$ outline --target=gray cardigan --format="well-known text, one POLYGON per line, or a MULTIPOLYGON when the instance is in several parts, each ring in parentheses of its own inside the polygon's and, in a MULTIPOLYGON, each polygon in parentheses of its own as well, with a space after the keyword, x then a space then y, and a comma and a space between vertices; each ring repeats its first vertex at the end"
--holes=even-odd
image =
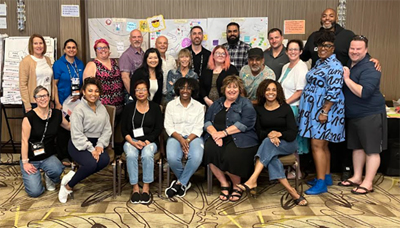
POLYGON ((98 138, 96 147, 100 147, 104 148, 109 145, 110 138, 112 134, 112 130, 109 118, 109 115, 104 105, 102 105, 100 101, 96 101, 96 112, 93 111, 89 106, 86 100, 82 98, 81 102, 75 107, 72 114, 70 119, 71 127, 71 139, 73 144, 79 151, 86 150, 91 152, 95 149, 92 144, 87 138, 98 138))

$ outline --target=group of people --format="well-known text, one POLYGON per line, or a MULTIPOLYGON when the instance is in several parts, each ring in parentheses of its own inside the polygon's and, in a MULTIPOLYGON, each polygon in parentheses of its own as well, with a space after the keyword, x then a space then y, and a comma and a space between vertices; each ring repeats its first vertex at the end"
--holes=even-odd
POLYGON ((216 46, 211 52, 202 46, 203 30, 200 26, 192 27, 190 33, 191 45, 179 51, 177 60, 167 54, 169 40, 164 36, 157 37, 154 48, 142 51, 143 36, 139 30, 133 30, 129 37, 131 44, 118 61, 110 58, 110 45, 105 39, 96 40, 94 47, 96 58, 85 66, 77 57, 77 43, 73 40, 67 40, 64 45, 64 55, 52 65, 46 55, 46 44, 40 35, 32 35, 29 44, 29 54, 20 64, 20 91, 26 115, 22 125, 21 167, 26 192, 35 198, 44 192, 39 169, 43 170, 47 190, 55 190, 55 183, 60 183, 59 201, 65 203, 77 183, 107 166, 111 158, 104 152, 109 144, 112 129, 105 105, 115 106, 116 112, 115 125, 120 124, 124 142, 121 147, 126 155, 129 181, 132 186, 131 202, 146 204, 151 200, 150 185, 154 178, 154 156, 160 146, 159 137, 164 130, 168 137, 166 141, 166 158, 176 178, 165 191, 167 197, 184 197, 191 186, 190 178, 202 163, 208 166, 221 184, 220 200, 237 202, 245 191, 256 196, 257 179, 264 167, 268 168, 270 180, 278 180, 286 189, 297 205, 307 205, 308 201, 289 184, 279 156, 312 152, 318 177, 308 182, 311 186, 305 193, 311 195, 322 194, 331 184, 329 142, 344 142, 346 121, 348 148, 353 150, 354 175, 340 182, 340 186, 353 186, 352 193, 365 194, 373 191, 372 182, 380 163, 379 153, 386 147, 386 118, 383 97, 379 90, 380 76, 380 63, 368 55, 368 38, 356 35, 336 24, 336 12, 332 9, 326 9, 321 16, 321 29, 310 36, 304 48, 302 40, 290 40, 284 48, 282 31, 275 27, 267 33, 271 48, 265 51, 251 47, 240 39, 240 25, 232 21, 226 26, 227 43, 216 46), (72 159, 80 165, 76 173, 71 171, 60 180, 60 175, 72 159), (142 164, 143 184, 141 191, 139 184, 138 159, 140 155, 142 164), (312 68, 308 70, 305 60, 312 59, 312 68), (79 102, 73 109, 63 110, 75 102, 79 102), (58 160, 54 142, 57 136, 58 160), (366 163, 366 176, 362 178, 363 168, 366 163), (55 101, 51 107, 50 100, 55 101))

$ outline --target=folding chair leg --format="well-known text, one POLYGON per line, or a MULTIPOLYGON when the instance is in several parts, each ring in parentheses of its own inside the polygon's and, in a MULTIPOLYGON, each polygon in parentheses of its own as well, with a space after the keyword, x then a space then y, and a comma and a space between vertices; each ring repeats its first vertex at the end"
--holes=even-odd
POLYGON ((170 169, 168 166, 167 171, 167 186, 168 188, 170 184, 171 172, 170 174, 170 169))
POLYGON ((295 165, 296 172, 295 179, 295 188, 298 193, 299 180, 299 176, 301 175, 301 173, 297 160, 294 165, 295 165))
POLYGON ((212 174, 209 163, 207 166, 207 192, 208 197, 209 196, 212 195, 212 174))
POLYGON ((112 162, 113 176, 113 199, 117 198, 116 197, 116 184, 117 180, 116 165, 116 161, 114 161, 112 162))
POLYGON ((118 174, 118 195, 120 196, 122 191, 121 186, 121 179, 122 173, 121 171, 122 161, 118 160, 118 164, 117 162, 118 168, 117 172, 118 174))

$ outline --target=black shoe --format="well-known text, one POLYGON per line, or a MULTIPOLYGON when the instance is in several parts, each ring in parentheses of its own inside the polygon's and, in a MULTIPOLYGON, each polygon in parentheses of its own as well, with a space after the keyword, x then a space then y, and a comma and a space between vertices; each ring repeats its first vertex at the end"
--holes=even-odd
POLYGON ((181 186, 178 190, 177 195, 177 196, 182 198, 183 197, 186 195, 187 190, 191 187, 191 183, 189 182, 186 187, 182 185, 181 186))
POLYGON ((140 199, 140 203, 143 204, 149 204, 151 202, 151 198, 149 194, 150 193, 143 192, 141 195, 140 199))
POLYGON ((341 180, 344 181, 351 178, 352 176, 351 168, 347 167, 343 170, 341 177, 341 180))
POLYGON ((136 204, 141 203, 141 196, 139 192, 134 192, 131 196, 130 201, 131 203, 136 204))
POLYGON ((173 180, 171 184, 165 191, 165 193, 166 197, 171 198, 175 196, 178 192, 178 189, 182 188, 181 187, 181 185, 176 184, 176 180, 174 180, 174 182, 173 180))

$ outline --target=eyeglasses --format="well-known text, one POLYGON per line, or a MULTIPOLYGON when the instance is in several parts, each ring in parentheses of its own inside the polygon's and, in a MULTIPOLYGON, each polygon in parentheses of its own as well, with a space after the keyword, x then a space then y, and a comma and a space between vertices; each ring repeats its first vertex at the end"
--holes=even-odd
POLYGON ((354 39, 365 40, 367 39, 365 36, 361 35, 356 35, 352 38, 354 39))
POLYGON ((50 96, 47 94, 43 95, 39 95, 35 96, 36 99, 40 99, 47 98, 50 96))
POLYGON ((329 49, 335 46, 331 44, 318 44, 318 48, 325 48, 329 49))
POLYGON ((294 52, 298 51, 301 49, 294 48, 290 48, 286 50, 289 50, 287 51, 294 52))
POLYGON ((107 50, 110 49, 106 46, 102 47, 97 47, 95 48, 99 51, 103 50, 107 50))
POLYGON ((179 87, 179 90, 185 90, 190 91, 194 88, 190 87, 179 87))
POLYGON ((147 88, 143 88, 139 89, 135 89, 135 92, 146 92, 147 90, 147 88))
POLYGON ((226 55, 226 53, 223 53, 215 52, 215 56, 220 57, 225 57, 226 55))

